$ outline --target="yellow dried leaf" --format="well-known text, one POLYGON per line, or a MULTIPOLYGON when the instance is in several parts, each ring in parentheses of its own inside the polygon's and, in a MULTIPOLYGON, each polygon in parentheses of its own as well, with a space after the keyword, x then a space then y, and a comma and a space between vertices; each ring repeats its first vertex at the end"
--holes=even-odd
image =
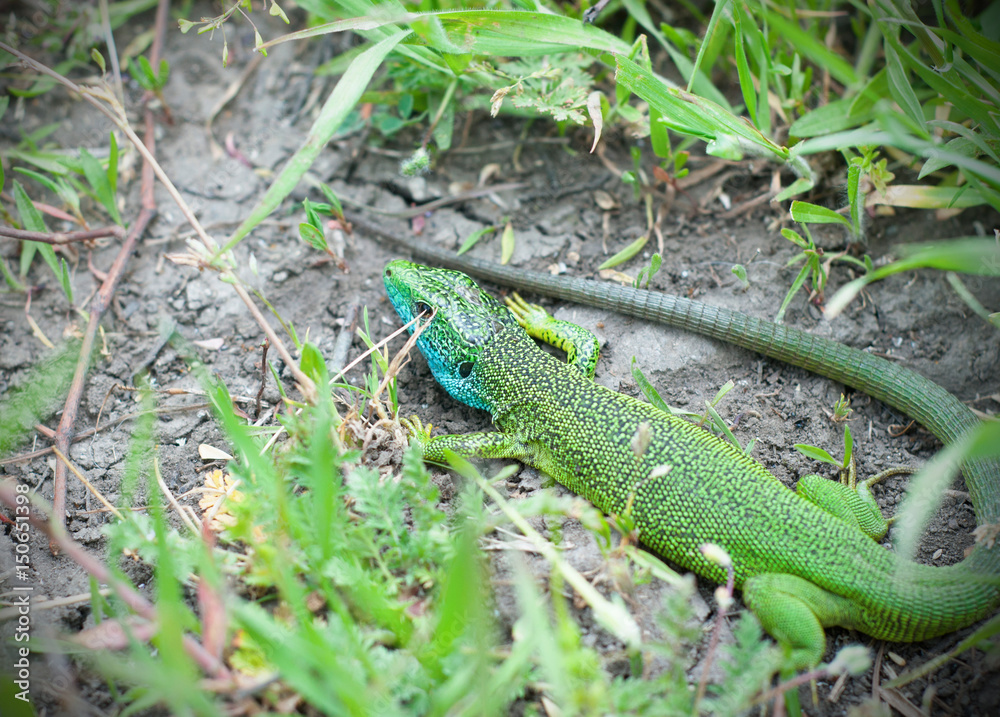
POLYGON ((211 516, 210 529, 217 532, 236 524, 236 518, 229 509, 228 504, 241 502, 244 498, 243 494, 235 489, 239 482, 219 469, 206 473, 202 497, 199 502, 199 506, 206 516, 211 516))

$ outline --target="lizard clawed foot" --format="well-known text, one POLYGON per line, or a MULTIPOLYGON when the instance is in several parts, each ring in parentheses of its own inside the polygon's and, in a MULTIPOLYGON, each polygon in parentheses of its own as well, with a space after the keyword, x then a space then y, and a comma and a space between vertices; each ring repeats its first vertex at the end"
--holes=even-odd
MULTIPOLYGON (((858 483, 856 490, 860 493, 864 491, 871 494, 871 487, 886 478, 896 475, 911 475, 916 473, 916 469, 909 466, 895 466, 882 471, 858 483)), ((896 520, 899 515, 895 515, 884 520, 887 526, 892 525, 896 520)))
POLYGON ((540 305, 529 303, 516 292, 512 292, 509 296, 505 297, 505 302, 508 307, 520 325, 527 330, 528 328, 540 329, 553 320, 552 316, 540 305))
POLYGON ((567 362, 577 367, 587 378, 593 378, 599 354, 599 343, 597 337, 587 329, 570 322, 556 319, 541 306, 527 302, 518 293, 514 292, 505 298, 506 304, 518 323, 532 337, 566 352, 567 362))
POLYGON ((409 418, 399 418, 399 422, 407 431, 411 441, 414 441, 424 448, 431 439, 431 433, 433 426, 429 423, 425 426, 417 415, 414 415, 409 418))
POLYGON ((796 491, 799 495, 855 527, 876 541, 882 541, 895 517, 886 520, 870 488, 888 476, 913 473, 913 469, 905 467, 895 467, 879 473, 865 480, 858 480, 855 461, 852 454, 849 464, 841 473, 839 482, 832 482, 818 475, 808 475, 800 478, 796 491))

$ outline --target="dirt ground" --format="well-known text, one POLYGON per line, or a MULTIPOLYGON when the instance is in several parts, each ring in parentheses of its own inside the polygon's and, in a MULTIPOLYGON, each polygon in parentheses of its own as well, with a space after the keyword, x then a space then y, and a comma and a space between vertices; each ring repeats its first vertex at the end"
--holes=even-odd
MULTIPOLYGON (((475 183, 484 165, 500 165, 494 182, 520 182, 524 187, 442 208, 421 219, 423 238, 455 249, 476 228, 510 216, 518 237, 512 264, 544 271, 554 264, 576 276, 594 276, 597 264, 644 232, 644 210, 608 166, 630 169, 629 137, 605 136, 607 164, 589 152, 590 131, 571 131, 563 144, 549 124, 536 122, 514 163, 514 145, 525 125, 519 120, 492 120, 479 112, 462 147, 440 158, 431 174, 411 180, 398 175, 399 162, 419 138, 405 133, 379 149, 374 136, 358 132, 333 140, 311 171, 345 197, 390 212, 449 195, 453 183, 475 183), (609 213, 606 248, 597 190, 616 197, 621 207, 609 213)), ((189 341, 234 395, 252 396, 258 391, 261 332, 233 291, 210 274, 171 264, 164 255, 183 251, 189 229, 165 192, 157 187, 159 214, 133 257, 105 326, 106 352, 90 372, 77 430, 110 421, 112 427, 74 445, 71 458, 112 503, 118 496, 132 424, 120 419, 137 409, 133 394, 123 389, 144 366, 158 388, 199 388, 184 362, 162 336, 168 326, 189 341)), ((251 60, 243 27, 230 40, 230 68, 221 68, 219 42, 170 31, 165 52, 173 71, 165 95, 175 124, 162 124, 157 153, 166 171, 216 239, 224 238, 260 198, 272 173, 298 146, 335 79, 312 77, 311 68, 339 51, 339 39, 280 45, 250 74, 237 97, 215 120, 214 133, 220 144, 228 133, 251 166, 232 156, 213 156, 204 124, 210 109, 251 60)), ((542 302, 557 314, 594 330, 604 346, 596 380, 620 391, 638 394, 629 370, 633 355, 669 404, 698 411, 728 379, 737 384, 720 408, 742 443, 757 438, 754 456, 790 486, 801 475, 825 470, 791 449, 794 443, 812 443, 840 455, 843 428, 826 417, 844 386, 724 344, 590 308, 542 302)), ((726 211, 766 191, 773 167, 748 161, 728 165, 678 196, 663 222, 664 264, 651 287, 772 319, 796 272, 784 265, 798 250, 778 233, 788 223, 786 206, 763 204, 727 219, 726 211), (746 264, 750 286, 745 292, 729 270, 734 263, 746 264)), ((995 412, 1000 385, 1000 344, 997 333, 969 310, 939 273, 919 271, 876 284, 840 318, 828 323, 801 293, 791 304, 786 323, 888 356, 938 382, 980 411, 995 412)), ((382 292, 381 268, 399 253, 359 233, 349 239, 344 252, 349 271, 342 272, 297 238, 305 186, 235 251, 242 266, 255 259, 259 275, 249 278, 282 316, 329 354, 350 304, 367 305, 374 335, 381 339, 400 324, 382 292)), ((1000 709, 998 663, 974 650, 901 691, 915 705, 932 698, 935 714, 990 715, 1000 709)), ((176 496, 200 484, 198 444, 226 445, 200 396, 162 396, 161 405, 175 408, 158 420, 159 450, 164 479, 176 496)), ((863 476, 894 465, 919 466, 941 446, 935 438, 916 426, 897 438, 889 434, 908 419, 861 394, 848 392, 855 410, 851 424, 863 476)), ((18 142, 20 132, 58 121, 54 140, 64 147, 106 147, 108 126, 90 107, 56 91, 11 107, 0 133, 0 147, 18 142)), ((898 242, 991 233, 999 220, 994 213, 970 211, 940 222, 926 213, 906 211, 870 222, 868 251, 879 260, 898 242)), ((445 432, 483 430, 489 416, 456 403, 434 382, 421 356, 414 355, 399 382, 404 413, 418 413, 445 432)), ((0 295, 0 391, 7 392, 47 353, 25 320, 23 295, 0 295)), ((939 566, 959 561, 976 518, 959 482, 928 530, 919 559, 939 566)), ((38 534, 31 552, 36 601, 89 593, 88 576, 66 557, 52 557, 38 534)), ((40 261, 29 278, 47 287, 33 298, 30 315, 53 340, 84 327, 40 261)), ((67 523, 72 536, 96 555, 104 555, 101 527, 109 518, 79 481, 70 479, 67 523)), ((75 673, 71 660, 54 656, 46 659, 42 703, 64 687, 98 710, 112 706, 103 681, 75 673)), ((972 628, 924 643, 887 645, 879 683, 954 647, 972 628)), ((836 703, 828 700, 832 684, 820 683, 818 707, 802 692, 809 715, 841 715, 873 694, 872 675, 848 680, 836 703)), ((599 568, 602 557, 590 534, 572 523, 562 528, 567 557, 581 572, 599 568)), ((0 465, 0 475, 28 483, 52 500, 52 457, 0 465)), ((88 605, 81 600, 36 617, 39 630, 74 632, 92 623, 88 605)), ((633 598, 636 616, 647 635, 657 635, 656 617, 666 585, 639 585, 633 598)), ((613 671, 625 665, 616 642, 596 626, 586 609, 579 614, 589 643, 601 649, 613 671)), ((1000 307, 1000 281, 968 277, 966 284, 986 307, 1000 307)), ((513 499, 542 489, 543 477, 524 467, 507 486, 513 499)), ((876 487, 876 497, 888 515, 902 499, 905 476, 876 487)), ((98 285, 81 254, 73 278, 77 298, 88 297, 98 285)), ((12 545, 8 529, 0 532, 0 575, 8 576, 12 545)), ((838 229, 814 230, 823 246, 837 251, 846 239, 838 229)), ((832 628, 828 653, 865 637, 832 628)), ((132 219, 138 210, 138 180, 130 182, 122 215, 132 219)), ((106 270, 118 248, 110 243, 93 252, 93 265, 106 270)), ((413 221, 372 216, 394 232, 414 231, 413 221)), ((712 585, 701 580, 702 616, 710 617, 712 585)), ((497 240, 477 246, 472 255, 499 258, 497 240)), ((497 604, 509 624, 515 602, 501 590, 497 604)), ((136 562, 130 576, 142 587, 152 571, 136 562)), ((17 246, 7 241, 0 248, 9 266, 16 266, 17 246)), ((846 267, 833 267, 831 289, 851 278, 846 267)), ((838 205, 840 184, 832 177, 824 201, 838 205)), ((646 262, 649 252, 620 268, 634 275, 646 262)), ((279 392, 270 384, 263 397, 272 414, 279 392)), ((715 159, 694 155, 692 168, 710 167, 715 159)), ((503 556, 493 559, 499 579, 507 571, 503 556)), ((364 349, 356 340, 351 357, 364 349)))

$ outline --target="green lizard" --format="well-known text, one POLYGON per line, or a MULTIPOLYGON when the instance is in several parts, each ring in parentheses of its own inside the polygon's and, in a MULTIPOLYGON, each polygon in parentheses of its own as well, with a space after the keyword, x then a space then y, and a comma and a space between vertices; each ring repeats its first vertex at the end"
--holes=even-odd
MULTIPOLYGON (((871 511, 871 505, 836 483, 821 491, 810 481, 793 492, 736 448, 683 421, 590 381, 597 352, 593 337, 521 304, 511 313, 462 274, 395 261, 385 269, 385 284, 393 305, 405 321, 430 308, 437 311, 417 342, 438 380, 457 400, 492 411, 499 432, 422 439, 428 460, 443 460, 445 448, 461 454, 513 458, 538 467, 607 512, 620 514, 628 505, 644 545, 686 567, 721 582, 726 572, 703 557, 699 546, 712 541, 729 551, 746 603, 799 666, 817 665, 825 648, 824 626, 849 626, 885 640, 908 641, 924 639, 960 628, 990 614, 1000 602, 998 551, 979 545, 961 565, 938 569, 901 561, 862 532, 853 516, 871 511), (563 363, 538 348, 517 321, 527 324, 533 334, 568 349, 570 363, 563 363), (632 440, 643 423, 651 439, 644 451, 635 451, 632 440)), ((967 408, 934 383, 867 354, 793 330, 673 297, 509 269, 467 260, 393 236, 395 241, 441 263, 458 264, 503 283, 662 320, 758 350, 853 385, 920 419, 945 440, 953 440, 977 421, 967 408)), ((995 521, 998 511, 997 464, 993 461, 968 462, 967 481, 980 521, 995 521)))

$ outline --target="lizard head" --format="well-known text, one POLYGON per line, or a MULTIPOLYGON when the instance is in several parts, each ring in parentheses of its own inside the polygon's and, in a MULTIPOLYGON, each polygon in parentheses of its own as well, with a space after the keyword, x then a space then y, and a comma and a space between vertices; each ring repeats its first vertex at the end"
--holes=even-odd
POLYGON ((401 319, 406 323, 423 313, 426 319, 436 312, 417 340, 417 346, 426 358, 436 380, 456 399, 473 407, 489 410, 475 369, 482 350, 504 326, 518 325, 509 310, 483 290, 468 276, 460 272, 424 266, 401 260, 388 263, 382 275, 389 299, 401 319))

